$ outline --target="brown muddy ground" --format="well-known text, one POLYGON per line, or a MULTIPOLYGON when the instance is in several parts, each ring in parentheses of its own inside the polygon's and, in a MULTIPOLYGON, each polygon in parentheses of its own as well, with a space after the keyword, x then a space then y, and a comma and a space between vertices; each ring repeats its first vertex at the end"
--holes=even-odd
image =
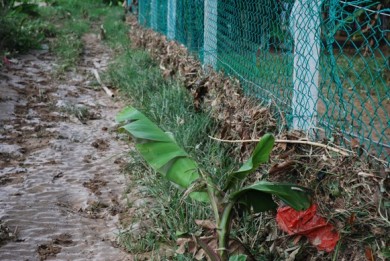
POLYGON ((89 34, 84 37, 85 47, 82 61, 75 71, 67 73, 63 80, 55 79, 54 69, 55 59, 47 50, 33 51, 29 54, 18 57, 16 61, 0 70, 0 260, 131 260, 129 255, 117 247, 118 222, 119 214, 124 211, 126 204, 123 194, 126 184, 125 177, 120 170, 126 156, 124 152, 129 150, 128 145, 118 139, 114 117, 123 105, 107 96, 101 89, 96 87, 90 69, 97 68, 100 72, 106 67, 110 55, 109 51, 100 44, 96 35, 89 34))

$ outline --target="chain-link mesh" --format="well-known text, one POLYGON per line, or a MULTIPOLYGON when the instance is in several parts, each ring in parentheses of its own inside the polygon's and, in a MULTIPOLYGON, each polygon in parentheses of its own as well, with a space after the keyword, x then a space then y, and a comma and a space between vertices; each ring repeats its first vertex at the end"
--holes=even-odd
POLYGON ((139 8, 138 20, 140 24, 141 25, 147 27, 151 27, 151 2, 150 0, 146 1, 144 0, 140 0, 139 3, 138 10, 139 8))
POLYGON ((383 0, 379 2, 362 0, 354 1, 323 0, 139 0, 139 24, 152 28, 185 45, 189 50, 198 55, 205 65, 220 69, 239 78, 246 94, 257 97, 266 102, 272 102, 285 113, 290 128, 303 130, 318 135, 322 134, 331 139, 336 139, 342 143, 360 147, 389 160, 390 144, 390 87, 389 51, 390 31, 390 0, 383 0))

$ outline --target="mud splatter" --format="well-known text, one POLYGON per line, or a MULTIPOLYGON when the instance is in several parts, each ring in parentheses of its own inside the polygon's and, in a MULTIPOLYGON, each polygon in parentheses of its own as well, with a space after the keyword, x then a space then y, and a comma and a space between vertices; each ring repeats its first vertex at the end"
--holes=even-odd
POLYGON ((100 139, 98 139, 94 141, 91 145, 97 149, 100 150, 107 150, 109 146, 109 142, 105 141, 107 140, 100 139))
POLYGON ((91 192, 92 192, 97 195, 101 195, 100 189, 105 186, 106 186, 108 182, 97 178, 95 176, 95 178, 83 183, 83 186, 91 190, 91 192))
POLYGON ((61 252, 61 247, 55 245, 51 243, 47 244, 43 244, 38 246, 37 252, 41 261, 45 260, 49 257, 54 257, 59 253, 61 252))

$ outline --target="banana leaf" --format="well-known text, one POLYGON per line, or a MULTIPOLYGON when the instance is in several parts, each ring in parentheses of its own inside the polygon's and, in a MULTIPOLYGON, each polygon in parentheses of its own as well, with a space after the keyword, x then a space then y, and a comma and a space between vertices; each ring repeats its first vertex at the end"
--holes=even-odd
MULTIPOLYGON (((117 122, 126 124, 120 128, 126 131, 135 138, 136 148, 148 164, 156 171, 163 175, 168 180, 177 185, 183 189, 188 189, 196 180, 197 182, 200 177, 198 169, 198 165, 174 140, 169 133, 166 133, 139 111, 132 107, 127 107, 117 115, 116 120, 117 122)), ((203 202, 208 201, 208 196, 205 191, 195 191, 190 193, 190 197, 196 200, 203 202)))
POLYGON ((307 209, 311 204, 310 191, 306 188, 298 186, 291 184, 275 183, 266 181, 261 181, 257 183, 243 188, 242 189, 231 194, 230 199, 240 204, 252 209, 256 212, 260 212, 275 209, 277 208, 277 204, 273 201, 272 195, 276 196, 288 205, 298 211, 307 209))
POLYGON ((253 151, 251 157, 236 171, 228 175, 227 184, 224 190, 228 190, 236 187, 245 180, 248 175, 252 173, 257 169, 260 164, 268 162, 274 143, 275 139, 271 134, 265 134, 260 140, 253 151))

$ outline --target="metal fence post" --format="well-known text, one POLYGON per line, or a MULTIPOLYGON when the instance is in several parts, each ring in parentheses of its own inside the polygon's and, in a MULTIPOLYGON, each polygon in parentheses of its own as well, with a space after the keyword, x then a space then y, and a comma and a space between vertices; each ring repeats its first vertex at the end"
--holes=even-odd
POLYGON ((211 66, 212 68, 216 68, 217 60, 217 28, 218 6, 218 0, 205 0, 204 3, 204 67, 211 66))
POLYGON ((317 108, 319 84, 319 56, 321 45, 320 31, 321 9, 322 0, 297 0, 294 5, 292 10, 290 19, 291 23, 290 25, 294 41, 294 57, 293 80, 294 89, 293 90, 292 107, 293 117, 292 128, 307 131, 317 126, 317 108))
POLYGON ((177 14, 176 16, 177 8, 177 0, 168 0, 168 4, 167 21, 167 36, 169 40, 175 39, 176 33, 176 20, 177 14))
POLYGON ((157 30, 157 25, 158 21, 157 20, 158 4, 157 0, 151 0, 151 28, 155 30, 157 30))

